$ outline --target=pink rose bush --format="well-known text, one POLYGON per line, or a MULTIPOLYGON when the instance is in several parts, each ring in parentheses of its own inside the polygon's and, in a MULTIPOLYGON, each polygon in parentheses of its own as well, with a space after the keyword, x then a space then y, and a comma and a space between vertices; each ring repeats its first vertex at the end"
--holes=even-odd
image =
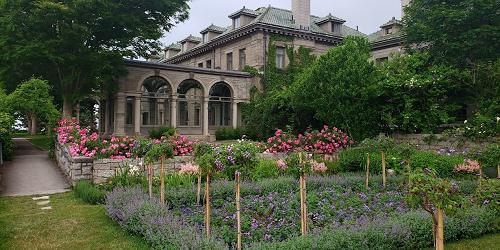
POLYGON ((184 156, 193 154, 195 142, 190 140, 185 136, 176 136, 169 139, 173 147, 173 150, 174 156, 184 156))
POLYGON ((319 163, 315 161, 311 161, 311 163, 312 171, 318 173, 323 173, 327 172, 328 169, 325 163, 323 162, 319 163))
POLYGON ((481 166, 480 166, 479 162, 475 161, 476 160, 465 159, 463 164, 458 164, 460 165, 455 166, 454 171, 460 173, 470 174, 475 173, 479 173, 480 171, 481 166))
POLYGON ((180 174, 184 174, 195 175, 199 173, 199 168, 198 166, 191 163, 187 163, 183 165, 182 165, 180 170, 179 172, 180 174))
POLYGON ((320 131, 307 131, 304 135, 300 134, 296 137, 281 130, 277 130, 274 136, 269 138, 267 141, 268 148, 267 146, 266 152, 271 153, 288 153, 297 149, 302 149, 307 152, 321 154, 332 154, 343 148, 347 147, 354 142, 343 132, 339 129, 335 127, 332 129, 325 125, 320 131))

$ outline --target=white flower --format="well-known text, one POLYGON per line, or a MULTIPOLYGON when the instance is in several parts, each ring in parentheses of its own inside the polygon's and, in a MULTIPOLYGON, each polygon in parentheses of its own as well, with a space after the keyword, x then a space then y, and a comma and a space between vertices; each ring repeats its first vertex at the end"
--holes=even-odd
POLYGON ((500 117, 496 117, 497 124, 500 120, 500 117))
POLYGON ((139 162, 139 166, 143 166, 143 162, 141 162, 143 161, 139 162))
POLYGON ((467 120, 465 120, 464 123, 465 125, 467 122, 467 120))

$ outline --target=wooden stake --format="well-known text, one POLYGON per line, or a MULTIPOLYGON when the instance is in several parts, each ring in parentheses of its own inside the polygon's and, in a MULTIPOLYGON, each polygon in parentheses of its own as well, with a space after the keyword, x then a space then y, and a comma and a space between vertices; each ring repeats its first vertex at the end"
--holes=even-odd
POLYGON ((205 223, 206 237, 209 238, 210 236, 210 201, 209 192, 210 176, 210 172, 208 172, 206 177, 206 181, 205 200, 206 198, 205 205, 205 213, 206 211, 205 218, 205 223))
POLYGON ((197 205, 200 205, 201 197, 201 181, 202 177, 200 172, 198 175, 198 179, 197 194, 197 205))
POLYGON ((479 177, 478 181, 479 183, 479 187, 480 189, 482 185, 482 181, 483 171, 481 165, 479 168, 479 177))
POLYGON ((385 190, 386 186, 386 163, 385 156, 384 152, 381 152, 382 164, 382 173, 383 187, 385 190))
POLYGON ((242 242, 241 227, 240 208, 240 176, 239 172, 237 172, 235 173, 236 185, 236 208, 237 228, 237 249, 240 250, 242 249, 242 242))
POLYGON ((437 211, 437 227, 436 244, 436 250, 444 250, 444 226, 443 209, 437 208, 436 213, 437 211))
POLYGON ((500 162, 497 166, 497 178, 500 179, 500 162))
POLYGON ((307 236, 308 232, 308 222, 307 217, 308 219, 307 205, 307 201, 306 184, 306 175, 304 172, 302 180, 302 184, 303 188, 302 189, 304 200, 303 204, 304 214, 304 236, 307 236))
POLYGON ((303 180, 303 176, 301 173, 299 181, 300 203, 301 217, 301 235, 304 236, 305 236, 305 232, 304 215, 304 205, 303 180))
POLYGON ((160 203, 161 205, 165 205, 165 191, 164 172, 164 159, 165 158, 161 157, 161 161, 160 176, 160 195, 160 203))
POLYGON ((365 188, 368 189, 369 179, 369 175, 370 159, 370 155, 368 152, 367 157, 366 173, 365 184, 365 188))
POLYGON ((152 184, 153 180, 153 169, 152 164, 149 164, 148 167, 148 185, 149 197, 151 198, 153 197, 152 190, 153 182, 152 184))

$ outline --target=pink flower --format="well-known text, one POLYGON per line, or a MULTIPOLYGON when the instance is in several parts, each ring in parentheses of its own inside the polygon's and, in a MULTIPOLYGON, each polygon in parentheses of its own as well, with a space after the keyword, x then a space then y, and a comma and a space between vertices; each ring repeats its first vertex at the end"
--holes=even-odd
POLYGON ((183 165, 182 165, 180 170, 179 173, 182 174, 198 174, 199 172, 199 168, 198 166, 191 163, 187 163, 183 165))

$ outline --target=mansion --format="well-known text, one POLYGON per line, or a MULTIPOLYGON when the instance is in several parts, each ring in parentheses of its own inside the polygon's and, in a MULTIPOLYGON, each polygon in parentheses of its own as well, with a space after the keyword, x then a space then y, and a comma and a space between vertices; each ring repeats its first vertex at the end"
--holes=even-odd
MULTIPOLYGON (((371 34, 364 34, 357 29, 346 25, 344 20, 331 14, 323 17, 310 15, 310 0, 292 0, 292 11, 269 6, 252 10, 244 7, 228 16, 230 25, 226 26, 209 25, 200 32, 200 37, 190 35, 181 41, 167 46, 164 51, 148 61, 126 60, 125 65, 129 73, 119 79, 117 92, 101 102, 100 132, 104 135, 138 135, 147 136, 150 129, 167 126, 176 127, 181 134, 211 139, 217 129, 225 127, 237 127, 242 125, 241 112, 241 104, 249 101, 251 88, 259 85, 259 79, 243 71, 246 65, 264 71, 268 59, 270 42, 275 46, 276 68, 285 68, 289 62, 285 48, 309 48, 316 56, 341 43, 346 36, 364 36, 372 43, 372 59, 376 61, 388 60, 394 53, 400 53, 402 48, 400 30, 402 26, 401 21, 394 18, 381 25, 379 30, 371 34), (281 40, 273 39, 277 37, 286 38, 281 40)), ((410 0, 402 0, 402 8, 408 4, 410 0)))

